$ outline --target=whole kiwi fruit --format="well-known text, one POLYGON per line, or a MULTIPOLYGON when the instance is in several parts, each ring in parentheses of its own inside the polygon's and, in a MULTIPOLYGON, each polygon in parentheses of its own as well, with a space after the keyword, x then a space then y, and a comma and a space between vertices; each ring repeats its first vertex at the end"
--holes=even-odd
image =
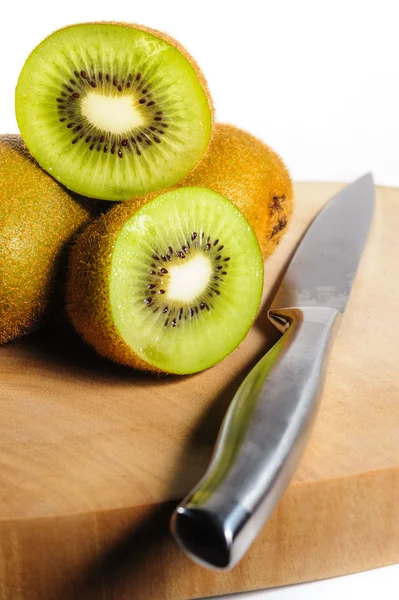
POLYGON ((264 259, 272 254, 285 231, 293 211, 293 187, 289 172, 282 160, 271 148, 249 133, 229 124, 215 123, 209 148, 203 159, 191 173, 179 182, 177 186, 203 186, 215 190, 233 202, 242 212, 256 233, 264 259))
POLYGON ((69 195, 65 189, 37 165, 27 150, 20 135, 0 135, 0 345, 31 331, 39 326, 50 308, 62 270, 62 261, 65 248, 72 238, 90 219, 90 210, 69 195))

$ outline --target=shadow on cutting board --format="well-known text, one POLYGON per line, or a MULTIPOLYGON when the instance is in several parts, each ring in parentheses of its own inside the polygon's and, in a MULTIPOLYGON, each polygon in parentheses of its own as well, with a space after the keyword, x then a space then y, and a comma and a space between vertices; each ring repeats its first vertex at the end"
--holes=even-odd
MULTIPOLYGON (((119 514, 97 514, 99 538, 97 557, 70 581, 52 600, 104 600, 160 600, 166 598, 165 583, 175 576, 174 570, 163 563, 160 557, 181 552, 174 543, 169 532, 169 520, 180 498, 172 502, 146 507, 139 519, 126 509, 119 514), (119 529, 115 533, 115 523, 119 529)), ((199 475, 204 473, 211 457, 218 432, 227 409, 235 393, 249 371, 278 338, 279 334, 267 320, 267 308, 271 298, 266 298, 254 326, 265 331, 268 347, 263 349, 231 378, 220 394, 211 401, 208 409, 194 428, 191 436, 181 450, 173 479, 170 483, 170 489, 184 489, 188 491, 197 483, 199 475)), ((114 364, 96 354, 92 349, 82 342, 62 313, 48 328, 23 340, 21 344, 27 352, 36 351, 49 360, 49 368, 83 369, 85 375, 102 376, 112 380, 139 381, 140 385, 153 384, 155 377, 136 372, 129 368, 114 364)), ((180 568, 187 561, 187 569, 203 569, 180 557, 176 562, 180 568)), ((157 381, 160 385, 174 379, 179 380, 180 376, 160 376, 157 381)), ((168 560, 168 565, 176 563, 168 560)))
MULTIPOLYGON (((104 539, 105 549, 72 584, 73 590, 71 597, 75 599, 94 600, 106 598, 110 600, 162 600, 167 598, 164 584, 174 577, 173 571, 165 572, 165 566, 160 559, 160 555, 180 553, 169 532, 169 524, 170 518, 180 499, 149 508, 148 512, 138 525, 124 528, 124 533, 117 542, 108 546, 104 539), (146 584, 145 590, 143 584, 144 580, 146 584)), ((246 365, 234 379, 230 381, 223 391, 211 404, 207 412, 194 429, 192 436, 181 450, 179 462, 175 470, 175 475, 170 484, 170 489, 182 488, 182 479, 187 492, 197 483, 199 472, 204 473, 210 460, 219 429, 227 409, 235 392, 257 359, 251 365, 246 365), (195 469, 190 468, 190 463, 195 463, 195 469)), ((198 566, 191 564, 187 558, 187 569, 202 569, 198 566)), ((55 600, 64 600, 66 592, 62 592, 55 600)))
MULTIPOLYGON (((108 545, 105 539, 102 544, 105 549, 97 557, 73 583, 72 597, 77 599, 94 600, 106 598, 110 600, 162 600, 167 598, 165 584, 176 576, 173 569, 166 572, 160 556, 180 553, 169 532, 169 524, 170 518, 180 499, 153 507, 149 507, 145 517, 132 527, 127 526, 122 529, 123 535, 115 542, 108 545), (143 584, 144 580, 146 584, 145 590, 143 584)), ((191 437, 181 451, 174 478, 170 483, 170 489, 183 488, 188 491, 198 482, 198 473, 204 473, 211 457, 218 432, 227 409, 235 393, 249 371, 263 355, 264 351, 250 362, 246 364, 234 378, 230 380, 221 393, 212 401, 208 410, 195 427, 191 437)), ((194 565, 187 559, 186 569, 203 569, 194 565)), ((270 347, 279 336, 271 332, 270 347)), ((265 322, 266 314, 259 314, 259 320, 265 322)), ((65 595, 61 594, 55 600, 64 600, 65 595)), ((101 524, 99 530, 107 530, 101 524)), ((180 556, 179 567, 183 564, 180 556)), ((175 563, 168 561, 169 565, 175 563)))

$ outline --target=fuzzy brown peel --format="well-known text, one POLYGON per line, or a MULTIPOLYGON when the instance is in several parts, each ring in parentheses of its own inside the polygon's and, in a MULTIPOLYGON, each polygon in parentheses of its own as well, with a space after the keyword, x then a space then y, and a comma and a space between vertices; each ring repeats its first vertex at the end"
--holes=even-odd
POLYGON ((77 231, 90 220, 89 210, 76 201, 51 177, 40 168, 31 156, 19 135, 1 135, 0 140, 0 345, 36 329, 42 322, 53 302, 55 290, 59 282, 62 253, 77 231))
POLYGON ((202 160, 191 173, 182 179, 176 187, 195 186, 203 186, 214 190, 232 201, 242 212, 256 233, 264 258, 272 254, 284 233, 293 213, 293 187, 290 175, 281 158, 269 147, 252 135, 232 125, 216 123, 213 128, 213 134, 209 148, 202 160))
POLYGON ((85 341, 96 349, 98 353, 118 363, 146 371, 163 372, 142 359, 125 343, 116 329, 112 318, 108 292, 113 251, 118 236, 127 219, 131 216, 144 204, 148 201, 148 197, 137 203, 126 202, 116 206, 110 211, 88 226, 84 232, 75 240, 70 256, 66 292, 66 303, 69 316, 75 328, 85 341))

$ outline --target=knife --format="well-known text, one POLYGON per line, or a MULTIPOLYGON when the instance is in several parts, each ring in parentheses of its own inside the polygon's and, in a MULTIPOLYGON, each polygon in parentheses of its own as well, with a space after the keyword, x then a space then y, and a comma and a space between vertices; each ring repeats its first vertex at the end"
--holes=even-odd
POLYGON ((329 353, 333 338, 345 309, 359 263, 369 232, 375 205, 375 189, 372 174, 367 174, 342 190, 325 205, 308 229, 297 249, 268 312, 268 317, 283 335, 270 351, 258 362, 238 389, 225 416, 210 465, 200 482, 175 510, 171 520, 171 531, 181 549, 192 559, 203 566, 219 570, 230 570, 243 556, 271 514, 293 476, 308 440, 320 401, 329 353))

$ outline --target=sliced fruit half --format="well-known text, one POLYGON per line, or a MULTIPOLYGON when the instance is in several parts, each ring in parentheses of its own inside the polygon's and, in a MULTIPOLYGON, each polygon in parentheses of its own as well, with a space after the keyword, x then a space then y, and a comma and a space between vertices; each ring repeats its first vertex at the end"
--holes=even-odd
POLYGON ((55 32, 38 45, 27 60, 20 75, 16 91, 16 112, 18 124, 26 145, 41 166, 71 190, 87 196, 108 200, 123 200, 171 186, 192 170, 205 152, 211 135, 212 106, 205 80, 196 63, 178 43, 164 34, 138 26, 109 23, 91 23, 71 26, 55 32))
POLYGON ((257 314, 263 287, 263 261, 256 236, 241 212, 230 202, 216 192, 204 188, 192 187, 165 192, 138 209, 135 203, 124 203, 114 208, 88 227, 75 244, 71 256, 67 292, 68 311, 77 331, 102 354, 119 363, 146 370, 185 374, 207 369, 231 353, 245 337, 257 314))

